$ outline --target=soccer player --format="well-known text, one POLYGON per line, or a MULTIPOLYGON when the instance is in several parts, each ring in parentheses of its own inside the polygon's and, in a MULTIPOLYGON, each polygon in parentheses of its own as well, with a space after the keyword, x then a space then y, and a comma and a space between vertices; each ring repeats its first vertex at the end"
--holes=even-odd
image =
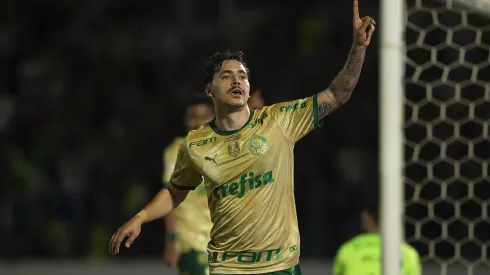
MULTIPOLYGON (((361 274, 378 275, 382 275, 381 244, 381 237, 379 233, 378 220, 378 207, 376 203, 367 204, 362 214, 361 221, 364 233, 357 236, 342 245, 338 251, 334 261, 333 275, 357 275, 361 274)), ((403 243, 401 248, 402 250, 402 275, 421 275, 420 257, 417 251, 408 244, 403 243)))
MULTIPOLYGON (((201 275, 208 274, 208 258, 206 250, 210 237, 210 233, 212 226, 207 200, 207 196, 203 185, 201 184, 194 191, 190 191, 185 201, 180 204, 179 207, 164 217, 166 225, 166 241, 164 253, 164 261, 170 267, 178 266, 178 269, 181 274, 192 275, 201 275)), ((186 113, 184 121, 187 131, 195 130, 200 126, 212 120, 214 116, 214 111, 207 97, 195 96, 188 104, 186 108, 186 113)), ((163 173, 163 180, 165 186, 169 184, 180 144, 185 138, 179 136, 164 150, 163 157, 164 170, 163 173)), ((264 106, 264 101, 261 95, 261 90, 253 92, 248 103, 251 109, 260 109, 264 106)))
MULTIPOLYGON (((203 275, 208 274, 207 252, 206 251, 207 245, 210 239, 210 233, 212 226, 210 214, 207 202, 207 197, 204 185, 200 184, 194 191, 189 192, 186 200, 180 204, 178 208, 168 214, 164 217, 166 225, 166 239, 164 254, 164 261, 170 267, 178 266, 179 274, 196 275, 203 275)), ((187 105, 184 121, 187 131, 195 130, 200 126, 210 121, 214 118, 214 110, 212 105, 207 97, 196 95, 187 105)), ((179 136, 164 150, 163 157, 163 180, 165 187, 169 184, 171 176, 175 163, 180 145, 185 138, 179 136)))
POLYGON ((248 103, 249 107, 252 109, 261 109, 264 105, 264 100, 262 96, 262 91, 260 90, 255 90, 250 96, 248 103))
MULTIPOLYGON (((170 185, 162 190, 137 214, 117 230, 111 239, 109 249, 113 255, 119 253, 121 242, 128 237, 125 246, 130 247, 141 231, 142 224, 165 216, 180 204, 192 189, 202 183, 205 187, 212 221, 211 240, 208 245, 208 261, 211 274, 302 274, 299 264, 300 240, 294 199, 293 168, 293 151, 295 143, 315 128, 320 126, 323 119, 348 100, 359 78, 366 50, 374 30, 374 20, 369 17, 359 18, 358 2, 354 0, 353 15, 353 32, 354 40, 345 66, 325 90, 317 94, 301 99, 265 106, 259 110, 251 110, 247 104, 250 88, 249 78, 250 74, 241 52, 233 53, 215 53, 206 64, 206 80, 205 93, 213 100, 216 119, 194 131, 189 132, 180 147, 170 185)), ((280 81, 282 76, 270 71, 272 81, 280 81)))

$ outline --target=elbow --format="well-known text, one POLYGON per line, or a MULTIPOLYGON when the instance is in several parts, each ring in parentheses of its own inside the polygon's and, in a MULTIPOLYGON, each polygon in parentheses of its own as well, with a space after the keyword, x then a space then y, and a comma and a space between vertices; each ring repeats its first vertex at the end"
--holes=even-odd
POLYGON ((338 100, 336 105, 338 106, 336 107, 340 107, 346 104, 349 100, 349 98, 343 98, 338 100))
POLYGON ((187 196, 189 191, 187 190, 181 190, 171 187, 167 189, 170 195, 170 197, 173 203, 173 208, 175 208, 183 202, 187 196))
POLYGON ((330 99, 335 104, 332 104, 333 106, 338 107, 342 106, 348 102, 353 91, 353 87, 344 87, 335 85, 331 85, 328 90, 331 90, 330 99))
POLYGON ((336 96, 336 102, 338 107, 342 106, 347 103, 350 99, 352 92, 352 90, 346 90, 342 93, 338 94, 338 96, 336 96))

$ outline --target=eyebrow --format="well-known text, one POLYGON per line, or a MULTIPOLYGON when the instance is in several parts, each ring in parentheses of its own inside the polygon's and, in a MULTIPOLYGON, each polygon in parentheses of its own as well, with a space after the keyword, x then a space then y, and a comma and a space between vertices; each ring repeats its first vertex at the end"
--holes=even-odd
MULTIPOLYGON (((222 71, 220 74, 219 72, 219 76, 226 73, 233 74, 233 71, 229 70, 226 70, 222 71)), ((240 69, 239 71, 238 69, 238 73, 242 74, 246 74, 248 73, 240 69)))

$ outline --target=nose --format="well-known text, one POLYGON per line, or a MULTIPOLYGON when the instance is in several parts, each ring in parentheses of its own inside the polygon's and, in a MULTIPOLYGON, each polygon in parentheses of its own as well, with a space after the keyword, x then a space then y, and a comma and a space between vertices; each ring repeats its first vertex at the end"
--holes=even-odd
POLYGON ((240 86, 241 85, 240 81, 238 77, 235 77, 233 80, 232 85, 235 86, 240 86))

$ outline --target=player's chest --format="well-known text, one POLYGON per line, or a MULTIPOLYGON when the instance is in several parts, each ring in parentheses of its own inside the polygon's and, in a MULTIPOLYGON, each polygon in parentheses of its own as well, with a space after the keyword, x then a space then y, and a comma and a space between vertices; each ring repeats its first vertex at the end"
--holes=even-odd
POLYGON ((288 143, 281 131, 278 127, 273 125, 272 127, 264 127, 241 132, 227 136, 219 136, 209 144, 207 149, 202 151, 198 154, 193 155, 193 160, 200 170, 204 177, 207 188, 212 188, 217 185, 232 181, 236 178, 245 173, 254 173, 256 174, 265 173, 273 164, 278 162, 281 155, 279 150, 288 150, 288 143))

